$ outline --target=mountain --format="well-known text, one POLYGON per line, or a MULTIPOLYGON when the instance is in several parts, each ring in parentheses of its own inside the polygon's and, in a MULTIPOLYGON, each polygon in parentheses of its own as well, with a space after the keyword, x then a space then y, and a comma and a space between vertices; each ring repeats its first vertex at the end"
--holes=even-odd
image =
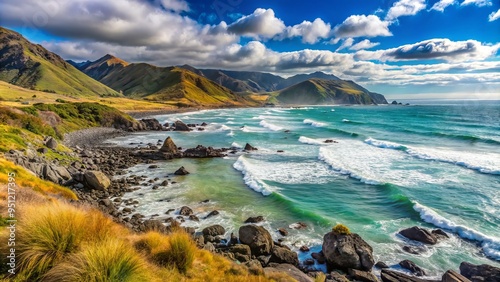
POLYGON ((80 70, 88 75, 93 77, 113 89, 122 93, 126 96, 130 96, 138 98, 142 98, 153 101, 170 102, 176 102, 184 105, 195 106, 222 106, 253 105, 256 103, 241 96, 205 77, 198 75, 196 69, 190 70, 187 64, 184 68, 176 67, 159 67, 144 63, 130 64, 109 54, 97 60, 80 65, 80 70))
POLYGON ((372 93, 362 87, 351 81, 319 79, 313 78, 296 84, 289 87, 278 92, 275 98, 280 104, 310 105, 325 104, 372 104, 387 103, 383 95, 372 93))
POLYGON ((53 92, 66 95, 75 96, 95 96, 99 95, 108 96, 118 96, 119 93, 86 75, 82 73, 72 65, 63 60, 61 57, 47 50, 40 45, 32 44, 18 33, 4 28, 0 26, 0 80, 26 88, 48 92, 53 92))
POLYGON ((327 74, 319 71, 314 73, 306 74, 299 74, 288 78, 279 83, 277 87, 279 89, 283 89, 298 83, 305 81, 309 79, 316 79, 335 80, 339 80, 341 79, 331 74, 327 74))

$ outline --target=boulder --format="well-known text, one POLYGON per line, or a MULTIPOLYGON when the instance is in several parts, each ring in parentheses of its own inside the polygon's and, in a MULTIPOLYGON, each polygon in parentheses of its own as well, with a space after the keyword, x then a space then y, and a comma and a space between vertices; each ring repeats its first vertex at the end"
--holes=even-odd
POLYGON ((284 236, 288 236, 288 231, 284 228, 279 228, 278 231, 280 234, 280 235, 284 236))
POLYGON ((376 276, 372 273, 370 272, 362 271, 354 269, 349 269, 348 273, 351 278, 356 281, 369 282, 377 282, 379 281, 376 276))
POLYGON ((183 216, 189 216, 193 214, 193 210, 190 208, 186 206, 182 206, 180 209, 179 214, 183 216))
POLYGON ((174 130, 177 131, 190 131, 190 129, 186 124, 181 121, 180 122, 179 120, 174 123, 174 130))
POLYGON ((259 150, 248 143, 247 142, 244 148, 244 150, 248 151, 257 150, 259 150))
POLYGON ((251 250, 253 255, 257 256, 262 255, 266 255, 270 254, 273 247, 274 243, 270 234, 266 229, 260 226, 254 225, 245 225, 240 227, 239 234, 240 242, 249 246, 251 250))
POLYGON ((208 214, 206 215, 204 219, 206 219, 217 215, 221 213, 218 212, 220 211, 214 210, 212 211, 208 214))
POLYGON ((398 233, 405 237, 409 239, 432 245, 437 243, 437 239, 435 235, 433 234, 428 230, 417 226, 413 226, 413 227, 402 230, 398 233))
MULTIPOLYGON (((264 267, 264 272, 268 275, 275 273, 279 274, 286 273, 292 278, 299 282, 312 282, 313 280, 312 278, 308 276, 293 265, 289 264, 279 264, 273 263, 268 267, 264 267)), ((283 279, 279 281, 288 281, 283 279)))
POLYGON ((337 269, 346 270, 350 268, 359 270, 370 271, 375 262, 372 253, 373 251, 371 246, 367 243, 357 234, 352 233, 350 234, 340 234, 332 231, 326 234, 323 240, 322 251, 326 259, 327 265, 330 269, 337 269))
POLYGON ((178 152, 177 146, 176 145, 173 141, 171 137, 170 136, 166 138, 161 148, 160 149, 161 152, 166 153, 173 154, 177 154, 178 152))
POLYGON ((380 269, 390 268, 389 267, 385 262, 384 262, 380 261, 376 263, 375 266, 376 267, 380 269))
POLYGON ((47 137, 44 142, 45 146, 46 146, 51 149, 53 149, 53 150, 57 148, 58 144, 58 142, 52 137, 47 137))
POLYGON ((226 232, 225 228, 223 226, 219 225, 213 225, 203 229, 202 232, 204 236, 220 236, 225 234, 226 232))
POLYGON ((186 175, 190 173, 182 166, 173 174, 178 175, 186 175))
POLYGON ((183 156, 185 157, 192 158, 208 158, 221 157, 225 156, 225 155, 222 150, 219 149, 215 149, 211 147, 207 147, 200 145, 199 145, 195 148, 191 148, 187 149, 183 152, 183 156))
POLYGON ((84 173, 84 177, 85 181, 90 188, 97 190, 107 190, 107 189, 111 184, 111 182, 109 178, 103 173, 99 171, 87 171, 84 173))
POLYGON ((452 270, 447 270, 442 277, 442 282, 469 282, 471 281, 464 276, 452 270))
POLYGON ((422 276, 426 275, 425 271, 414 263, 413 261, 408 260, 404 260, 400 262, 399 263, 399 264, 401 267, 413 272, 411 273, 417 276, 422 276))
POLYGON ((383 282, 429 282, 426 280, 404 274, 403 273, 387 269, 383 269, 381 270, 381 274, 380 276, 383 282))
POLYGON ((326 259, 322 251, 318 253, 314 252, 311 255, 311 257, 315 259, 318 263, 318 264, 322 264, 326 263, 326 259))
POLYGON ((309 252, 310 250, 310 248, 308 246, 304 245, 302 246, 298 249, 302 252, 309 252))
POLYGON ((349 282, 350 280, 344 275, 343 275, 336 271, 334 271, 330 273, 331 279, 331 281, 338 282, 349 282))
POLYGON ((291 264, 295 266, 298 266, 299 262, 297 253, 286 248, 275 245, 272 249, 271 251, 271 255, 270 262, 291 264))
POLYGON ((257 223, 261 222, 265 220, 263 216, 258 216, 254 217, 250 217, 243 222, 245 223, 257 223))
POLYGON ((159 122, 159 121, 153 118, 149 119, 141 119, 141 123, 142 123, 145 130, 159 131, 162 130, 162 126, 159 122))
POLYGON ((476 265, 466 262, 462 262, 460 265, 460 274, 473 281, 496 282, 500 281, 500 268, 485 264, 480 265, 476 265))

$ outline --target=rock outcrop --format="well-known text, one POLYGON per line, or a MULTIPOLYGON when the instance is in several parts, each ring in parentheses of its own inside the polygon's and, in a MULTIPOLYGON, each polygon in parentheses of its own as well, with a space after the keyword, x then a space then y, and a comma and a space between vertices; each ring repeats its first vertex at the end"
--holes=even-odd
POLYGON ((336 269, 347 270, 351 268, 354 269, 368 271, 372 268, 375 262, 372 254, 373 250, 371 246, 367 243, 357 234, 340 234, 333 231, 326 234, 323 241, 322 251, 326 259, 327 265, 330 269, 336 269))
POLYGON ((400 231, 399 234, 409 239, 413 240, 427 244, 432 244, 430 245, 436 244, 438 239, 437 238, 432 232, 426 229, 418 227, 419 226, 413 226, 413 227, 405 229, 400 231))
POLYGON ((403 268, 407 269, 407 270, 411 271, 411 273, 417 276, 422 276, 426 275, 425 271, 420 267, 416 265, 413 261, 408 260, 404 260, 398 263, 403 268))
POLYGON ((448 270, 442 277, 441 281, 444 282, 469 282, 471 281, 464 276, 452 270, 448 270))
POLYGON ((173 141, 171 137, 170 136, 166 138, 161 148, 160 149, 161 152, 170 154, 174 155, 178 153, 178 149, 176 145, 173 141))
POLYGON ((269 262, 281 263, 285 263, 295 265, 293 266, 298 266, 299 262, 297 253, 285 247, 281 247, 276 245, 272 248, 271 252, 271 256, 269 262))
POLYGON ((84 177, 85 181, 90 188, 97 190, 105 190, 111 185, 111 181, 110 180, 105 174, 100 171, 89 171, 91 170, 84 172, 84 177))
POLYGON ((400 272, 395 271, 387 269, 383 269, 381 270, 381 274, 380 276, 383 282, 429 282, 429 281, 412 276, 407 275, 400 272))
POLYGON ((274 243, 270 234, 266 229, 260 226, 254 225, 245 225, 240 227, 239 232, 239 236, 241 243, 248 245, 252 251, 252 255, 258 256, 263 255, 269 255, 274 246, 274 243))
POLYGON ((473 281, 496 282, 500 281, 500 268, 494 267, 490 265, 484 264, 480 265, 476 265, 466 262, 462 262, 460 265, 460 274, 473 281))
POLYGON ((180 167, 177 171, 176 170, 174 174, 177 175, 186 175, 190 173, 182 166, 183 167, 180 167))
POLYGON ((174 130, 177 131, 188 131, 192 130, 183 122, 178 120, 177 121, 176 120, 174 124, 173 127, 174 125, 174 130))

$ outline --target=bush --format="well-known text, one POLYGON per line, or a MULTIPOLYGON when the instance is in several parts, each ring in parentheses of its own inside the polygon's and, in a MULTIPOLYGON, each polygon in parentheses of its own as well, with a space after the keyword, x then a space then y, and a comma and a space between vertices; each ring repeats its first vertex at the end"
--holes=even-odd
POLYGON ((75 254, 69 257, 68 260, 57 265, 44 276, 44 281, 79 281, 93 282, 116 281, 129 282, 150 281, 149 272, 145 261, 134 251, 132 247, 120 239, 116 238, 89 245, 84 247, 81 252, 75 254))
POLYGON ((333 232, 338 234, 347 235, 351 234, 351 233, 348 227, 342 224, 338 224, 332 228, 332 230, 333 232))
POLYGON ((187 233, 183 232, 177 232, 169 235, 169 242, 170 246, 167 250, 158 252, 153 256, 153 260, 160 265, 165 266, 171 266, 175 267, 178 271, 182 273, 186 273, 188 269, 192 266, 197 249, 195 244, 187 233))

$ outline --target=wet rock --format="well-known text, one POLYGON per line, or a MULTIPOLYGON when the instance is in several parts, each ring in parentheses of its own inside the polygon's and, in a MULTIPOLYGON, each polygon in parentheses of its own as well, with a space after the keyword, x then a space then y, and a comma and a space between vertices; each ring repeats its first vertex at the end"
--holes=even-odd
POLYGON ((327 266, 331 269, 337 269, 346 270, 350 268, 360 270, 370 271, 374 264, 373 251, 372 247, 362 239, 359 235, 354 233, 348 234, 341 234, 331 231, 324 236, 322 250, 327 262, 327 266))
POLYGON ((298 249, 302 252, 306 252, 310 251, 309 247, 305 245, 302 246, 298 249))
POLYGON ((496 282, 500 281, 500 268, 485 264, 480 265, 476 265, 466 262, 462 262, 460 265, 460 274, 473 281, 496 282))
POLYGON ((174 123, 174 130, 177 131, 190 131, 190 129, 186 124, 181 121, 180 122, 179 120, 174 123))
POLYGON ((243 222, 245 223, 257 223, 261 222, 265 220, 263 216, 258 216, 254 217, 250 217, 243 222))
POLYGON ((390 268, 389 267, 385 262, 384 262, 380 261, 376 263, 375 266, 376 267, 380 269, 390 268))
POLYGON ((370 272, 362 271, 354 269, 349 269, 348 273, 350 277, 351 278, 356 281, 369 282, 377 282, 379 281, 376 276, 372 273, 370 272))
POLYGON ((271 251, 271 255, 270 262, 291 264, 295 266, 298 266, 299 262, 297 253, 290 250, 286 248, 275 245, 272 249, 271 251))
POLYGON ((298 223, 294 223, 289 226, 295 229, 299 230, 307 228, 307 225, 305 223, 301 222, 296 222, 298 223))
POLYGON ((221 225, 213 225, 203 229, 202 232, 204 236, 217 236, 224 235, 226 231, 221 225))
POLYGON ((452 270, 447 270, 443 275, 441 281, 444 282, 470 282, 470 280, 464 276, 452 270))
POLYGON ((182 166, 173 174, 178 175, 186 175, 190 173, 182 166))
POLYGON ((435 229, 430 232, 438 238, 436 239, 449 239, 449 235, 447 233, 440 229, 435 229))
POLYGON ((409 239, 424 243, 433 245, 437 243, 437 239, 435 235, 434 235, 428 230, 417 226, 413 226, 413 227, 402 230, 398 233, 405 237, 409 239))
POLYGON ((248 143, 247 142, 244 148, 244 150, 248 151, 259 150, 248 143))
POLYGON ((179 211, 179 214, 183 216, 189 216, 193 214, 193 210, 190 208, 186 206, 182 206, 179 211))
POLYGON ((317 252, 313 252, 310 256, 318 262, 318 264, 322 264, 326 263, 326 259, 322 251, 318 253, 317 252))
POLYGON ((314 265, 315 261, 314 263, 314 259, 310 258, 309 258, 305 260, 304 260, 303 264, 306 265, 314 265))
POLYGON ((383 282, 427 282, 429 281, 425 280, 412 276, 407 275, 400 272, 395 271, 387 269, 382 269, 381 272, 381 278, 383 282))
POLYGON ((278 231, 280 234, 280 235, 284 236, 288 236, 288 231, 284 228, 279 228, 278 231))
POLYGON ((205 158, 224 157, 225 155, 222 149, 215 149, 211 147, 207 147, 200 145, 196 146, 198 147, 188 149, 183 152, 183 156, 189 158, 205 158))
POLYGON ((265 228, 259 226, 253 225, 244 225, 239 228, 239 234, 240 242, 250 246, 253 255, 257 256, 270 254, 273 247, 274 243, 270 234, 265 228))
POLYGON ((229 244, 232 245, 238 244, 238 239, 236 235, 233 234, 235 233, 231 233, 230 236, 230 240, 229 244))
POLYGON ((199 219, 196 215, 191 215, 190 214, 189 219, 193 221, 197 221, 198 223, 199 219))
POLYGON ((97 190, 101 190, 103 191, 107 189, 111 184, 111 182, 109 178, 103 173, 99 171, 86 171, 84 174, 84 178, 87 185, 93 189, 97 190))
POLYGON ((160 149, 161 152, 166 153, 173 154, 177 154, 178 152, 177 146, 176 145, 173 141, 171 137, 170 136, 166 138, 161 148, 160 149))
POLYGON ((147 168, 152 169, 154 169, 158 168, 158 165, 151 165, 147 168))
POLYGON ((417 276, 422 276, 426 275, 425 271, 413 262, 409 260, 404 260, 400 262, 399 263, 399 264, 401 267, 413 272, 411 273, 417 276))
POLYGON ((205 219, 215 216, 220 214, 219 211, 215 210, 211 211, 208 215, 207 213, 207 216, 205 216, 205 219))

